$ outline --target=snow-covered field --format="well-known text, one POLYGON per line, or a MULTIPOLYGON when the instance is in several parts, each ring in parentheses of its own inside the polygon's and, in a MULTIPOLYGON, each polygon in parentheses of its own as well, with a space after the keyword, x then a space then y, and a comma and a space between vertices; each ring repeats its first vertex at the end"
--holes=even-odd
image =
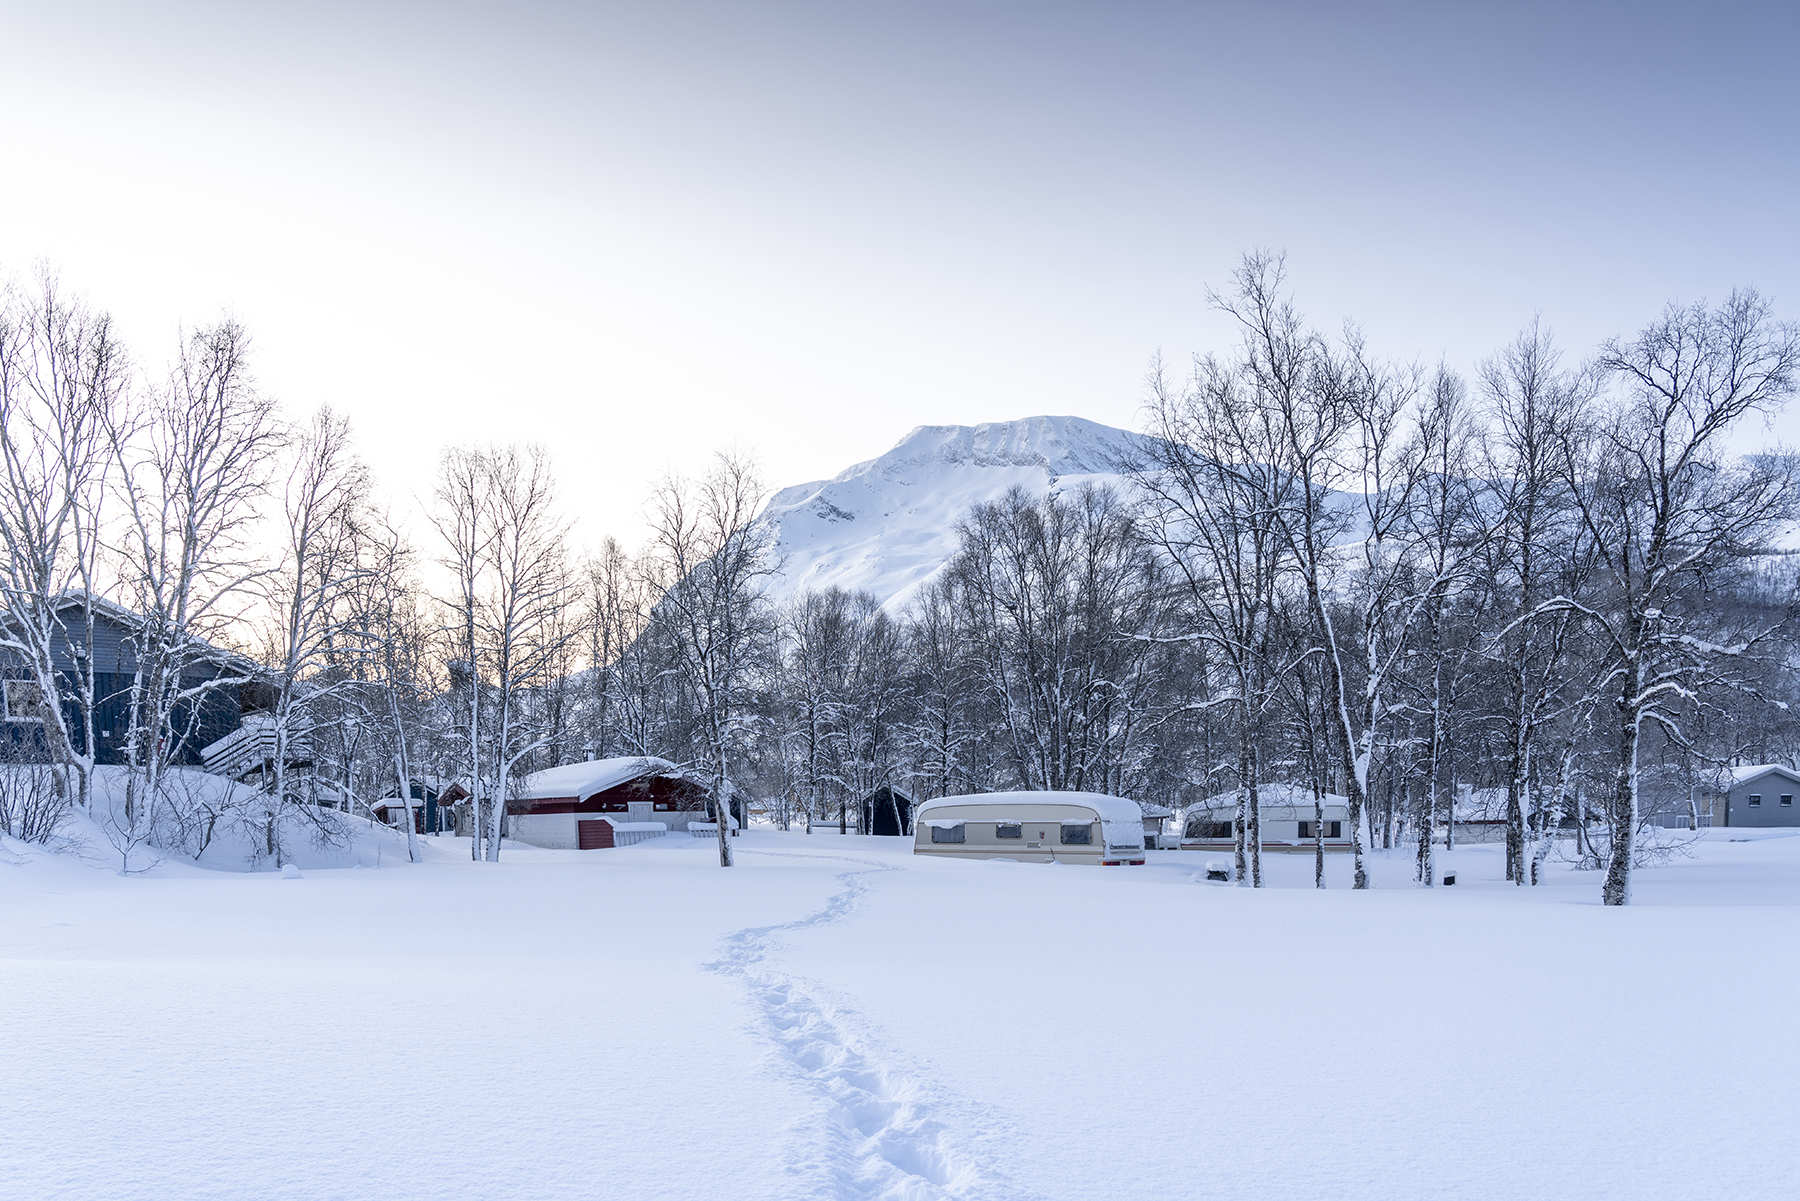
POLYGON ((510 850, 500 866, 469 864, 463 843, 435 842, 428 864, 244 874, 167 865, 134 879, 9 842, 0 851, 0 1196, 11 1198, 1031 1198, 1792 1197, 1800 1194, 1800 1026, 1792 1010, 1800 978, 1800 838, 1717 831, 1671 864, 1640 873, 1633 908, 1602 909, 1595 876, 1563 870, 1536 891, 1500 884, 1497 849, 1458 849, 1455 889, 1410 889, 1403 858, 1376 859, 1377 890, 1352 894, 1342 858, 1325 893, 1310 891, 1311 859, 1272 857, 1273 887, 1257 892, 1203 883, 1199 855, 1155 852, 1147 868, 1107 869, 915 860, 901 841, 752 831, 739 840, 740 867, 718 870, 710 842, 680 836, 598 853, 510 850))

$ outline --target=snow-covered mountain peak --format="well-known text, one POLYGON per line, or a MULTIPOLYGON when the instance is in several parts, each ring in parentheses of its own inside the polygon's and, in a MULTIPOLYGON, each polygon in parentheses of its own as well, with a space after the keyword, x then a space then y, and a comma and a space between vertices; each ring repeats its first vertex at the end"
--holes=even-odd
POLYGON ((1015 485, 1034 495, 1083 482, 1116 483, 1119 461, 1143 444, 1143 436, 1078 417, 1042 416, 970 426, 919 426, 882 456, 852 466, 834 478, 786 488, 772 498, 763 518, 775 525, 783 572, 769 592, 782 602, 805 590, 838 587, 871 592, 891 609, 903 606, 949 559, 958 545, 954 527, 973 505, 996 499, 1015 485))
POLYGON ((1115 472, 1119 458, 1133 448, 1138 436, 1082 418, 1042 416, 970 426, 921 426, 914 429, 887 454, 875 461, 888 474, 900 467, 933 463, 980 467, 1037 467, 1053 476, 1115 472))

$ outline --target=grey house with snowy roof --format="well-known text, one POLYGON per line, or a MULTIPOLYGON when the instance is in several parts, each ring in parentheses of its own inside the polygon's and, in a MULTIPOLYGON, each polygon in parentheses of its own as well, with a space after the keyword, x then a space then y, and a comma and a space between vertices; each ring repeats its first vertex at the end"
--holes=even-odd
POLYGON ((1800 826, 1800 808, 1795 799, 1800 793, 1800 773, 1781 765, 1757 765, 1732 769, 1724 799, 1724 825, 1735 828, 1784 827, 1800 826))

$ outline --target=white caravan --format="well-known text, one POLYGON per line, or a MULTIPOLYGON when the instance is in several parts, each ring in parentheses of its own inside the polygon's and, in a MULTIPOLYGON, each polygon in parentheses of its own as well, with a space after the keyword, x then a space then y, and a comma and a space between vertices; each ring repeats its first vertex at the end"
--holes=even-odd
POLYGON ((1051 862, 1100 865, 1141 865, 1145 863, 1143 814, 1137 801, 1103 794, 1047 791, 994 793, 947 797, 925 802, 915 812, 915 854, 972 859, 1010 859, 1025 862, 1051 862))

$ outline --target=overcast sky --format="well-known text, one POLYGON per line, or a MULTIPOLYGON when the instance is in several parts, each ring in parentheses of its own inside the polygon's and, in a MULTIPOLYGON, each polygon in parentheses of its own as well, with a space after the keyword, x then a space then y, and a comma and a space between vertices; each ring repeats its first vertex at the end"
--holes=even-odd
POLYGON ((582 538, 635 535, 651 478, 732 444, 756 453, 774 487, 834 474, 922 423, 971 423, 1053 412, 1135 427, 1147 359, 1223 347, 1226 331, 1203 301, 1247 248, 1285 248, 1300 305, 1323 327, 1354 317, 1384 353, 1469 369, 1539 313, 1573 357, 1643 324, 1669 299, 1715 298, 1750 283, 1799 318, 1799 21, 1791 4, 729 4, 133 4, 0 2, 0 268, 16 273, 48 260, 68 284, 117 315, 147 368, 166 362, 177 328, 231 313, 253 331, 260 382, 298 416, 326 402, 352 415, 363 452, 400 504, 429 493, 440 449, 458 442, 537 440, 550 445, 582 538))

